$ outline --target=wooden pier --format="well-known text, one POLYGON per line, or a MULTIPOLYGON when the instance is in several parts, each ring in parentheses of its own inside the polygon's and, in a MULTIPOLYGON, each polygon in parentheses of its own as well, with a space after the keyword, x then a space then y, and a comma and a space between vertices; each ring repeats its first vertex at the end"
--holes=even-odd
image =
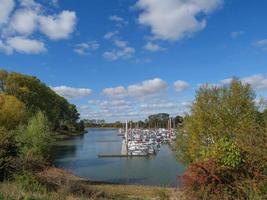
POLYGON ((133 155, 119 154, 99 154, 98 157, 101 158, 108 158, 109 157, 111 158, 114 157, 112 158, 117 157, 147 157, 150 155, 133 155))

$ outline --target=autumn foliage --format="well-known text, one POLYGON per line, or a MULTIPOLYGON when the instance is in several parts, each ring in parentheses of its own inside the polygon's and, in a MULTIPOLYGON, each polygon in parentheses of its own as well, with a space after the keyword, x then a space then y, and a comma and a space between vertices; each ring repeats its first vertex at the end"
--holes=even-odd
POLYGON ((203 86, 197 91, 196 98, 192 106, 190 115, 186 116, 183 126, 183 130, 180 132, 177 143, 177 153, 179 158, 187 161, 188 167, 184 175, 178 178, 183 181, 185 193, 187 194, 188 199, 263 199, 267 197, 267 126, 264 111, 260 110, 255 100, 256 96, 250 85, 244 84, 237 79, 233 79, 230 85, 217 87, 203 86))

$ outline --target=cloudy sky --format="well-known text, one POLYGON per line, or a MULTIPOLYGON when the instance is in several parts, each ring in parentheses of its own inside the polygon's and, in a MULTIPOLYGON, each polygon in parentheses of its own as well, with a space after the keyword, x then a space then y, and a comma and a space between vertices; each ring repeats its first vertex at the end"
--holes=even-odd
POLYGON ((65 97, 71 102, 76 104, 83 118, 90 118, 105 119, 109 121, 128 119, 144 119, 147 115, 159 112, 167 112, 173 115, 182 114, 187 111, 190 104, 199 85, 204 83, 215 84, 225 84, 234 76, 239 77, 243 82, 252 84, 258 95, 267 97, 267 1, 261 0, 250 1, 236 0, 109 0, 0 0, 0 68, 37 76, 59 94, 65 97))

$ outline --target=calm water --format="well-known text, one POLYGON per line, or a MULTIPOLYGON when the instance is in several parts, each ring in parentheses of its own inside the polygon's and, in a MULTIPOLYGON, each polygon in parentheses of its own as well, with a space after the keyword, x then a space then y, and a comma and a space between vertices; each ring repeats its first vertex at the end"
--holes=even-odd
POLYGON ((146 157, 124 158, 98 158, 98 154, 103 153, 109 153, 119 154, 121 150, 121 137, 117 136, 119 130, 115 129, 88 129, 88 133, 81 136, 74 137, 66 140, 56 142, 54 151, 53 152, 55 160, 54 163, 56 166, 70 170, 76 175, 93 180, 132 184, 154 185, 167 186, 179 186, 179 182, 176 180, 176 176, 182 174, 184 170, 184 166, 176 161, 175 156, 174 156, 167 144, 162 146, 159 153, 155 156, 147 158, 146 157))

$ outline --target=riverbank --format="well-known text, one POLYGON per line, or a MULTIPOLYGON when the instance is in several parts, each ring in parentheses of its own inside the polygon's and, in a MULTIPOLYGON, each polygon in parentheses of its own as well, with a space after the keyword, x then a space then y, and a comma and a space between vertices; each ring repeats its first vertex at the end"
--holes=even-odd
MULTIPOLYGON (((85 129, 120 129, 120 127, 85 127, 85 129)), ((121 128, 122 128, 122 127, 121 126, 121 128)))
POLYGON ((85 130, 83 131, 75 131, 77 132, 64 131, 56 132, 53 137, 54 140, 62 140, 77 136, 79 136, 83 135, 89 131, 85 130))
POLYGON ((51 167, 47 167, 41 171, 36 174, 39 181, 46 189, 46 191, 29 191, 25 190, 22 186, 17 183, 13 182, 8 182, 0 184, 0 199, 39 199, 37 200, 44 199, 54 200, 69 199, 74 199, 78 200, 87 199, 133 199, 145 200, 154 199, 168 199, 177 200, 183 199, 181 191, 179 189, 171 188, 158 187, 131 185, 114 184, 94 181, 84 179, 74 175, 72 173, 62 169, 51 167))

